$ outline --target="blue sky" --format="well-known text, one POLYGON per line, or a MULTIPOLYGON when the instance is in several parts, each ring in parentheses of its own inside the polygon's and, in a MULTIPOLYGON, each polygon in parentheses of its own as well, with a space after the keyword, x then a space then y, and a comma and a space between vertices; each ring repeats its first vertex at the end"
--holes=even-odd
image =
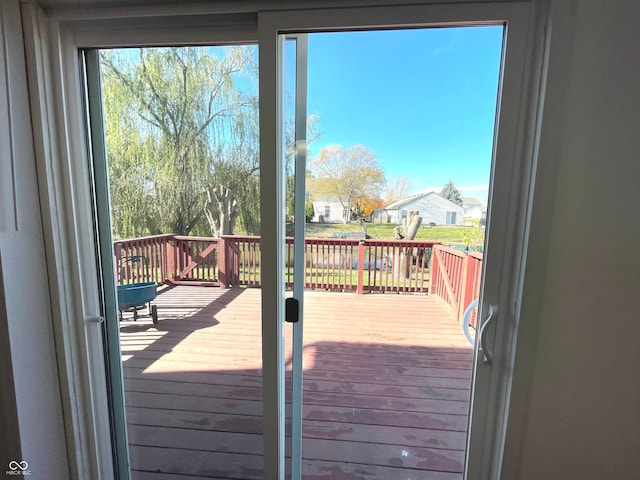
POLYGON ((502 26, 311 34, 309 38, 308 112, 319 116, 322 137, 310 146, 313 155, 326 145, 365 145, 375 152, 388 177, 407 175, 413 180, 413 193, 438 189, 451 178, 464 195, 476 197, 486 204, 490 168, 502 39, 502 26))
MULTIPOLYGON (((386 31, 319 33, 309 34, 308 95, 308 113, 319 117, 319 126, 322 136, 309 146, 312 157, 325 145, 364 145, 374 151, 388 178, 407 175, 412 181, 412 193, 439 191, 448 180, 452 180, 465 196, 475 197, 486 205, 489 179, 502 42, 502 26, 473 27, 439 28, 386 31)), ((292 63, 285 60, 285 87, 291 94, 292 63)), ((212 47, 210 52, 223 55, 228 47, 212 47)), ((286 51, 287 59, 293 52, 291 42, 286 51)), ((244 86, 248 80, 241 76, 237 81, 244 86)), ((122 53, 135 58, 137 51, 122 53)))

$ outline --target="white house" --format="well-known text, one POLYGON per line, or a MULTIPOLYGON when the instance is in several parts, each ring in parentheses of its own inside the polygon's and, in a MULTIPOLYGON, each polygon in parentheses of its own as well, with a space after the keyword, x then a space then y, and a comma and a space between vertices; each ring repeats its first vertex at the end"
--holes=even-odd
POLYGON ((322 223, 343 223, 347 215, 346 209, 335 197, 329 196, 321 196, 316 200, 312 200, 314 211, 314 215, 311 222, 322 223))
POLYGON ((473 197, 461 197, 462 203, 463 210, 464 209, 475 207, 482 207, 482 203, 477 199, 473 197))
POLYGON ((481 221, 486 220, 486 207, 482 205, 480 201, 475 198, 471 197, 462 197, 462 207, 464 211, 464 218, 467 219, 477 220, 481 221))
POLYGON ((406 217, 409 211, 418 211, 423 220, 422 221, 423 225, 433 224, 440 225, 462 225, 464 220, 464 211, 462 207, 456 204, 434 192, 412 196, 391 203, 375 211, 372 216, 372 223, 388 223, 401 224, 404 217, 406 217))

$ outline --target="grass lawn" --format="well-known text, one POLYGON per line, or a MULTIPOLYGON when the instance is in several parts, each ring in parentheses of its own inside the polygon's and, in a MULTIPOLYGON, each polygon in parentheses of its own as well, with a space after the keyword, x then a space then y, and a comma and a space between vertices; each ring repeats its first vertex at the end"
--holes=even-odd
MULTIPOLYGON (((424 240, 437 241, 450 244, 465 244, 469 242, 473 245, 482 245, 484 241, 484 229, 478 229, 477 227, 463 226, 436 226, 434 227, 422 226, 419 230, 416 236, 416 240, 424 240)), ((307 223, 306 228, 306 237, 325 238, 332 238, 336 232, 355 232, 360 233, 363 231, 361 226, 357 223, 351 224, 331 224, 307 223)), ((378 224, 366 223, 365 226, 367 234, 373 239, 394 239, 393 228, 397 225, 389 224, 378 224)), ((293 224, 287 224, 287 235, 293 235, 293 224)))

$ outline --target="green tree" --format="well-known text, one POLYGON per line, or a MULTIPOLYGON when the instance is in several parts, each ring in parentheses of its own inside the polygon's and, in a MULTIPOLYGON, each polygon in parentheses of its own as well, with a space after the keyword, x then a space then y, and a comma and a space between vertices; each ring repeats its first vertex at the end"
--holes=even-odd
POLYGON ((254 92, 257 81, 256 52, 253 47, 236 47, 221 49, 187 47, 103 51, 102 58, 105 123, 112 203, 114 234, 119 237, 166 233, 187 234, 208 232, 204 211, 206 189, 223 186, 230 190, 238 202, 241 222, 247 231, 256 233, 259 225, 257 96, 254 92))
POLYGON ((455 186, 452 180, 449 180, 442 189, 439 194, 441 196, 462 207, 462 203, 461 193, 455 186))
POLYGON ((308 223, 312 221, 312 220, 315 215, 315 211, 312 200, 307 200, 305 204, 305 219, 306 223, 308 223))
MULTIPOLYGON (((305 222, 307 223, 311 222, 315 214, 315 211, 312 200, 305 200, 305 222)), ((291 195, 288 200, 288 204, 287 209, 288 218, 290 219, 294 218, 294 210, 295 208, 294 197, 295 196, 291 195)))
POLYGON ((313 163, 313 178, 309 178, 309 192, 317 198, 321 196, 332 197, 341 203, 346 214, 344 220, 345 224, 350 221, 358 200, 365 197, 378 198, 385 184, 385 174, 377 160, 375 153, 367 147, 360 145, 345 147, 336 145, 322 148, 313 163))

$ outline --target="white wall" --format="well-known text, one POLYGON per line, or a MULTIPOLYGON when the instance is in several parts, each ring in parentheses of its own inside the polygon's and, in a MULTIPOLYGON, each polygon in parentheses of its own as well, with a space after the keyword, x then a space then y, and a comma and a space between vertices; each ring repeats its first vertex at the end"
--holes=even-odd
MULTIPOLYGON (((10 460, 28 461, 31 479, 67 478, 69 474, 56 360, 40 213, 30 121, 20 15, 18 0, 3 0, 0 4, 1 24, 8 55, 0 47, 0 151, 1 201, 3 213, 0 217, 0 247, 4 288, 4 295, 13 368, 22 458, 4 458, 6 449, 0 444, 0 474, 4 475, 10 460), (17 210, 17 226, 13 209, 14 205, 17 210), (15 174, 15 187, 11 178, 15 174)), ((0 385, 1 394, 10 394, 12 385, 0 385)))
POLYGON ((399 210, 391 211, 391 223, 401 224, 404 216, 410 211, 417 210, 422 218, 422 224, 427 225, 432 222, 438 225, 454 224, 459 225, 463 224, 464 220, 464 213, 463 208, 434 193, 419 198, 399 208, 399 210), (448 221, 447 212, 456 212, 456 217, 455 222, 448 221))
POLYGON ((340 223, 344 222, 344 207, 339 202, 313 201, 314 211, 314 216, 311 222, 320 222, 320 217, 323 217, 323 222, 334 223, 340 223), (330 215, 327 217, 325 213, 327 205, 329 207, 330 215))
MULTIPOLYGON (((552 232, 540 314, 539 343, 521 448, 522 454, 519 478, 524 480, 557 479, 640 479, 640 214, 637 201, 640 183, 640 3, 635 0, 618 0, 611 2, 581 0, 576 3, 574 49, 567 92, 565 126, 562 137, 561 158, 557 158, 557 191, 551 215, 552 232)), ((551 125, 556 119, 545 119, 551 125)))

